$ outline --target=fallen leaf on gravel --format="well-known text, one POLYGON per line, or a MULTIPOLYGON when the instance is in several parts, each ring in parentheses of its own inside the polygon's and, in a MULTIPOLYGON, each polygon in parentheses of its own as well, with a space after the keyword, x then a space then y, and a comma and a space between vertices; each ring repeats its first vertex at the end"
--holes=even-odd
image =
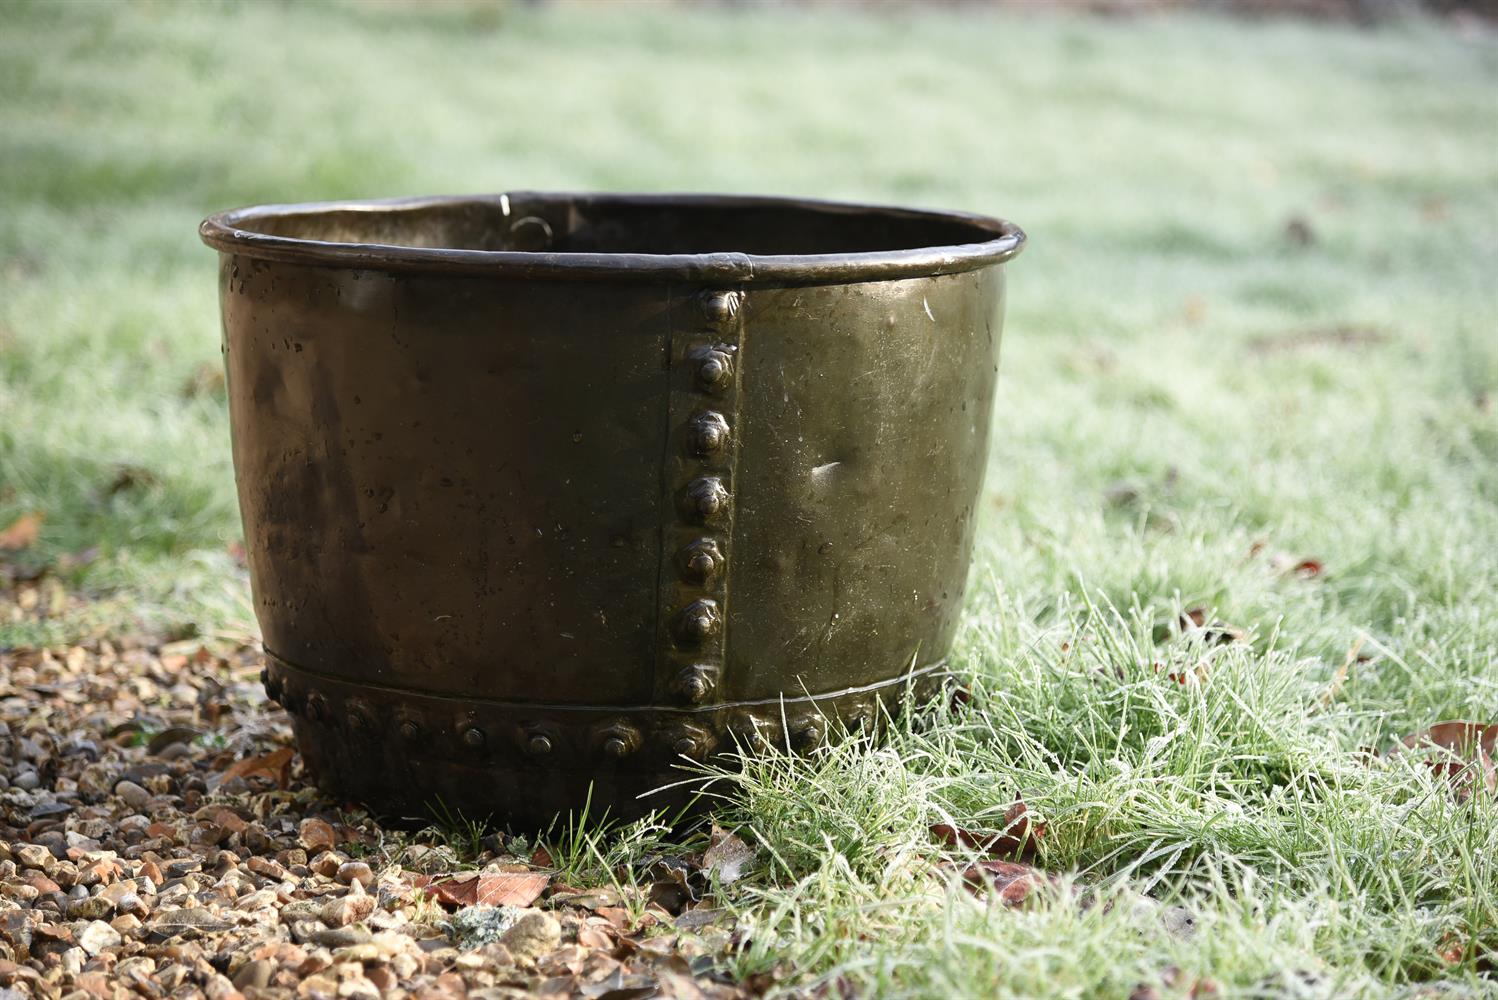
POLYGON ((1005 828, 1001 832, 980 834, 947 824, 937 824, 930 827, 931 834, 950 847, 961 847, 997 858, 1014 857, 1025 859, 1033 857, 1046 831, 1045 823, 1031 822, 1028 809, 1023 801, 1017 801, 1005 813, 1005 828))
POLYGON ((617 930, 621 932, 629 930, 633 922, 629 911, 619 906, 602 906, 594 909, 593 912, 605 919, 617 930))
POLYGON ((662 908, 670 915, 678 915, 691 903, 695 901, 695 896, 685 877, 680 874, 659 879, 651 884, 649 891, 650 902, 662 908))
POLYGON ((189 744, 201 735, 200 731, 194 728, 177 726, 165 729, 159 732, 152 737, 147 745, 147 753, 154 755, 159 754, 168 747, 178 743, 189 744))
POLYGON ((179 932, 186 929, 194 929, 204 931, 226 929, 233 926, 233 922, 225 919, 204 908, 182 908, 161 912, 149 922, 155 929, 179 932))
POLYGON ((13 550, 20 550, 29 548, 38 540, 44 516, 41 512, 28 512, 22 514, 3 530, 0 530, 0 549, 13 550))
POLYGON ((236 778, 264 777, 275 783, 278 788, 286 788, 289 784, 290 767, 296 753, 295 748, 284 747, 268 754, 244 759, 236 762, 223 772, 223 780, 227 781, 236 778))
POLYGON ((1017 906, 1027 900, 1032 893, 1046 885, 1047 877, 1040 871, 1028 865, 1004 861, 991 860, 978 862, 966 867, 962 874, 964 883, 975 893, 984 890, 994 895, 1006 905, 1017 906))
POLYGON ((596 925, 584 925, 578 929, 576 939, 579 946, 598 951, 611 950, 615 945, 615 935, 610 931, 596 925))
POLYGON ((1453 720, 1436 724, 1428 729, 1408 736, 1389 752, 1390 757, 1405 751, 1433 750, 1441 752, 1426 763, 1435 774, 1450 781, 1459 800, 1464 801, 1479 787, 1491 794, 1498 793, 1498 769, 1493 759, 1498 753, 1498 725, 1484 725, 1467 721, 1453 720))
POLYGON ((441 903, 457 907, 510 905, 526 907, 539 898, 551 881, 551 876, 544 873, 520 872, 482 873, 469 872, 446 877, 419 876, 412 880, 413 887, 429 892, 441 903))
POLYGON ((732 884, 741 876, 744 868, 755 857, 755 850, 734 834, 713 826, 710 838, 710 844, 703 857, 703 868, 711 875, 715 875, 723 885, 732 884))
POLYGON ((620 907, 624 901, 617 890, 607 886, 588 890, 582 890, 559 888, 549 897, 550 904, 554 906, 563 905, 596 911, 606 907, 620 907))
POLYGON ((704 928, 722 924, 732 925, 733 916, 727 910, 704 905, 699 905, 685 911, 673 921, 674 926, 680 931, 698 932, 704 928))

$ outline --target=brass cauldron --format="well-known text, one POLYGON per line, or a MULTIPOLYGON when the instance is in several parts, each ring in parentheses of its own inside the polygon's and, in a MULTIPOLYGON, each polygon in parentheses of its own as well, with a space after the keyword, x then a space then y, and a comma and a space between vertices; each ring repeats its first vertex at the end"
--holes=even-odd
POLYGON ((665 800, 637 796, 683 777, 677 766, 758 739, 811 747, 835 718, 854 728, 878 719, 879 703, 940 670, 959 617, 986 457, 1004 297, 1000 265, 1018 253, 1025 235, 1009 222, 977 216, 779 199, 514 193, 508 195, 261 207, 211 216, 200 233, 218 252, 233 451, 254 594, 267 655, 266 690, 291 713, 304 759, 327 787, 383 812, 419 817, 433 805, 535 826, 585 802, 631 817, 665 800))

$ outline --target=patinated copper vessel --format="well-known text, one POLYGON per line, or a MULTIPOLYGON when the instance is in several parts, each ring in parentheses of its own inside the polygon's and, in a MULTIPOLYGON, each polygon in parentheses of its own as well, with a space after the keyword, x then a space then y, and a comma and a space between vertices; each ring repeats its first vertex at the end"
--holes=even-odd
POLYGON ((423 816, 434 804, 520 825, 545 825, 591 796, 594 810, 630 817, 669 800, 638 796, 682 777, 676 765, 761 739, 805 749, 838 720, 855 728, 943 665, 959 618, 988 446, 1003 297, 1001 264, 1019 252, 1025 236, 1009 222, 971 215, 762 198, 511 193, 507 195, 248 208, 205 220, 200 235, 218 252, 233 451, 255 601, 267 655, 266 690, 291 712, 305 761, 329 788, 388 814, 423 816))

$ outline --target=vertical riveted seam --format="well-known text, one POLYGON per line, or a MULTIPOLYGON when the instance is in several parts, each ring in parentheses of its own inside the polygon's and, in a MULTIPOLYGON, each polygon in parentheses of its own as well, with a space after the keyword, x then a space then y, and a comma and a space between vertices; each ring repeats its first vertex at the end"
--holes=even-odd
POLYGON ((739 388, 743 365, 743 292, 730 288, 709 288, 691 298, 673 298, 670 341, 669 422, 664 463, 664 521, 659 585, 655 688, 655 704, 684 707, 718 702, 728 636, 728 592, 735 499, 735 461, 739 436, 739 388))

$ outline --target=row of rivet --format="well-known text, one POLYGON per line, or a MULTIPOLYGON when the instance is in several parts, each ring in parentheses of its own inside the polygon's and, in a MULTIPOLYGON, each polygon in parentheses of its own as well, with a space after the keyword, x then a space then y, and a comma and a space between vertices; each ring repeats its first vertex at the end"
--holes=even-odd
MULTIPOLYGON (((321 727, 337 728, 340 718, 351 739, 370 740, 392 730, 401 745, 413 751, 432 751, 444 745, 468 754, 487 755, 508 746, 533 759, 549 758, 559 747, 591 750, 605 758, 623 759, 644 750, 670 757, 703 759, 736 743, 744 747, 776 745, 807 751, 821 742, 828 730, 822 707, 802 705, 784 721, 778 713, 731 709, 702 718, 683 718, 666 712, 652 722, 617 716, 594 721, 559 722, 553 719, 524 721, 520 707, 508 710, 517 716, 513 721, 480 720, 474 712, 453 714, 439 709, 424 711, 407 698, 384 714, 361 694, 334 697, 267 671, 261 675, 269 696, 290 711, 321 727)), ((876 719, 875 699, 868 696, 834 698, 850 731, 862 731, 876 719)), ((596 714, 579 709, 579 716, 596 714)))
POLYGON ((673 447, 667 459, 667 480, 677 516, 667 529, 663 554, 671 563, 663 568, 661 656, 658 662, 657 700, 702 704, 710 701, 721 679, 725 625, 728 546, 731 537, 734 435, 740 359, 741 293, 731 290, 710 290, 673 316, 671 406, 673 447))

